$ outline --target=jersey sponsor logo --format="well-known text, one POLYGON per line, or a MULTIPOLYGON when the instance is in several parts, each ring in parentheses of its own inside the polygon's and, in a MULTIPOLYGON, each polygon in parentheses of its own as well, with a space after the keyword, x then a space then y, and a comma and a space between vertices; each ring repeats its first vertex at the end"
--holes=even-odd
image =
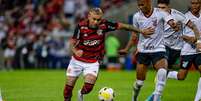
POLYGON ((100 44, 100 40, 86 40, 82 43, 86 46, 94 46, 100 44))

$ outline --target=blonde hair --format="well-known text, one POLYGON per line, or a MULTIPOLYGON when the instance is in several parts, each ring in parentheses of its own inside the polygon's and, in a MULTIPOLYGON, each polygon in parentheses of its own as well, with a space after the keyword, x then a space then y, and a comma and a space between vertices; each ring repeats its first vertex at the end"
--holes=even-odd
POLYGON ((89 14, 92 13, 98 15, 103 15, 103 12, 101 8, 93 8, 89 10, 89 14))

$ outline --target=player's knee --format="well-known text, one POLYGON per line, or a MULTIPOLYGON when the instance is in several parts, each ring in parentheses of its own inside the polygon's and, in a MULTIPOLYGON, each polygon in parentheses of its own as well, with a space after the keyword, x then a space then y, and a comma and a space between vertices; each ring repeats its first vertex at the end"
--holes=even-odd
POLYGON ((178 75, 178 80, 182 80, 181 81, 185 80, 186 76, 187 75, 182 75, 184 74, 180 75, 182 74, 178 75))
POLYGON ((94 86, 94 84, 86 83, 85 83, 81 91, 82 94, 87 94, 91 92, 94 86))
POLYGON ((161 68, 157 70, 159 71, 158 72, 160 75, 167 74, 167 70, 165 68, 161 68))
POLYGON ((134 89, 139 89, 144 85, 144 81, 142 80, 136 80, 133 86, 134 89))
POLYGON ((178 76, 178 80, 182 81, 185 80, 185 77, 181 76, 178 76))

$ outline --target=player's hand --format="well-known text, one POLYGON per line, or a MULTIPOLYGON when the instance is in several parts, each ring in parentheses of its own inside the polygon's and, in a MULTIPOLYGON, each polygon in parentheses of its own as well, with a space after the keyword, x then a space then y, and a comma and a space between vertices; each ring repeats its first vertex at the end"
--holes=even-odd
POLYGON ((168 20, 168 24, 172 27, 170 28, 174 28, 172 29, 177 32, 181 29, 180 28, 179 26, 180 26, 178 22, 177 24, 174 20, 170 20, 169 22, 168 20))
POLYGON ((195 44, 196 40, 196 38, 195 37, 187 36, 181 36, 182 39, 191 44, 195 44))
POLYGON ((154 33, 155 29, 151 27, 144 29, 142 29, 142 33, 144 37, 149 37, 154 33))
POLYGON ((188 37, 188 42, 194 44, 196 42, 196 38, 194 37, 188 37))
POLYGON ((83 54, 83 50, 75 50, 74 53, 76 56, 81 57, 83 54))
POLYGON ((128 50, 126 49, 122 49, 118 51, 119 55, 122 56, 126 56, 124 55, 128 54, 128 50))
POLYGON ((198 52, 201 52, 201 40, 198 40, 196 43, 196 48, 198 52))

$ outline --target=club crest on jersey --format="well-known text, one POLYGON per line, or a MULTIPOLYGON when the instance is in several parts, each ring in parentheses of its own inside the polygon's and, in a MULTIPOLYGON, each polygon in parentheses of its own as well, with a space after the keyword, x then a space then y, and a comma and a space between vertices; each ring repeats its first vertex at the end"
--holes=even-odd
POLYGON ((99 35, 103 35, 103 30, 99 29, 97 31, 98 36, 99 35))

